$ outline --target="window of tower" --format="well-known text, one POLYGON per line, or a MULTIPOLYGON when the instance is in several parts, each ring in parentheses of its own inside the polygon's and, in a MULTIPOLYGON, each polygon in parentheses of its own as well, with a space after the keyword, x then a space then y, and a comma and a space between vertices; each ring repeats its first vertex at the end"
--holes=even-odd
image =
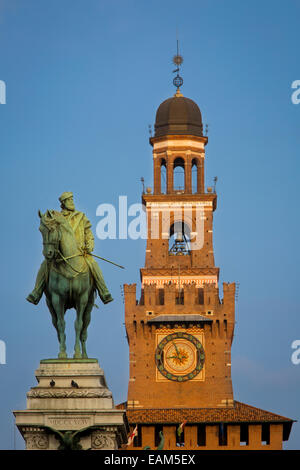
POLYGON ((268 423, 263 423, 261 429, 261 437, 262 445, 270 445, 270 424, 268 423))
POLYGON ((175 304, 180 305, 184 305, 184 290, 182 288, 178 288, 176 291, 175 304))
POLYGON ((161 162, 160 170, 161 186, 161 192, 162 194, 166 194, 167 190, 167 174, 166 163, 165 159, 162 159, 161 162))
POLYGON ((179 157, 174 160, 173 169, 173 180, 174 190, 177 191, 182 191, 183 193, 185 186, 185 163, 183 159, 184 158, 179 157))
POLYGON ((198 163, 197 159, 193 159, 192 162, 192 193, 197 193, 198 191, 198 163))
POLYGON ((176 432, 176 446, 179 447, 184 447, 185 445, 185 435, 184 428, 181 433, 181 434, 178 435, 178 432, 176 432))
POLYGON ((164 305, 164 289, 162 288, 158 288, 160 289, 156 289, 157 293, 157 304, 160 305, 164 305))
POLYGON ((191 238, 190 233, 190 229, 188 225, 182 221, 177 221, 172 224, 170 228, 169 239, 169 254, 174 255, 186 255, 190 254, 190 242, 191 238))
POLYGON ((155 427, 155 444, 156 448, 160 443, 161 439, 161 437, 160 433, 163 433, 163 425, 161 424, 156 424, 155 427))
POLYGON ((247 423, 244 423, 240 425, 240 445, 245 445, 243 446, 249 445, 249 427, 247 423))
POLYGON ((198 288, 197 291, 196 303, 202 305, 204 305, 204 289, 202 288, 198 288))
MULTIPOLYGON (((137 426, 137 434, 134 438, 133 443, 133 447, 141 447, 142 445, 142 428, 140 424, 138 425, 137 426)), ((135 425, 133 425, 132 430, 135 428, 135 425)))
POLYGON ((219 446, 226 446, 227 444, 227 424, 223 423, 220 423, 219 426, 219 446))
POLYGON ((204 424, 199 424, 197 428, 197 445, 200 446, 206 446, 206 425, 204 424))

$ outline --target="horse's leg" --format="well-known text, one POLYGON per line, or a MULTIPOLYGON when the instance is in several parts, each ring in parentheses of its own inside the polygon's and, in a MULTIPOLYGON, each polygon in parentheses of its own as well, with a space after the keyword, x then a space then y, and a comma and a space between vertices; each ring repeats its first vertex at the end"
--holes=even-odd
POLYGON ((81 344, 82 350, 82 356, 83 358, 87 358, 86 344, 87 336, 87 329, 89 325, 91 318, 91 312, 93 308, 94 304, 95 298, 94 290, 91 291, 89 298, 88 303, 84 312, 83 319, 83 324, 80 337, 81 344))
POLYGON ((88 293, 86 292, 81 293, 83 294, 78 294, 78 298, 76 302, 76 310, 75 331, 75 337, 74 358, 81 358, 80 338, 83 325, 83 317, 88 301, 88 293))
POLYGON ((58 340, 59 340, 60 349, 58 357, 61 358, 67 358, 66 347, 65 323, 64 317, 65 311, 64 305, 64 301, 62 297, 55 293, 52 293, 51 298, 53 307, 56 313, 57 321, 58 340))
POLYGON ((52 322, 52 323, 56 330, 58 338, 58 342, 59 340, 59 332, 57 324, 57 316, 50 299, 46 293, 46 302, 49 310, 51 314, 52 322))

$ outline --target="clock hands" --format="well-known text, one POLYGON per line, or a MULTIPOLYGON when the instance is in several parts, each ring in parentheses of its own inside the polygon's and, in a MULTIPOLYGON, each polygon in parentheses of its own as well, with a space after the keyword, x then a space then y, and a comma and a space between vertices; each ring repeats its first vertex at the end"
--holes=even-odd
POLYGON ((172 343, 174 346, 176 352, 176 356, 174 356, 174 358, 179 360, 181 364, 182 362, 182 356, 179 351, 177 347, 175 342, 173 340, 172 343))
POLYGON ((175 342, 173 340, 172 343, 174 345, 176 352, 177 355, 181 355, 180 354, 175 342))

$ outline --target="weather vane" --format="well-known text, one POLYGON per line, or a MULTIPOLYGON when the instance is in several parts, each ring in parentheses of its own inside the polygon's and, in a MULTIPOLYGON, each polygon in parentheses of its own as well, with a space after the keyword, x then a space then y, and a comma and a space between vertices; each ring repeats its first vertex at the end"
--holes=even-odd
POLYGON ((179 43, 177 38, 177 53, 173 58, 173 62, 176 66, 176 68, 173 72, 173 73, 177 73, 176 77, 173 79, 173 83, 176 88, 177 86, 177 91, 179 91, 179 89, 183 84, 183 80, 181 76, 179 75, 180 67, 183 62, 183 58, 179 53, 179 43))

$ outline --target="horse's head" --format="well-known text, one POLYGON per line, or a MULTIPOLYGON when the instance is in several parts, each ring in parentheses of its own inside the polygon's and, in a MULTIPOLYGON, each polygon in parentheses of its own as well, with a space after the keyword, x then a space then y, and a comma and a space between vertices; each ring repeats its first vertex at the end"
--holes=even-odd
POLYGON ((61 234, 60 223, 62 222, 61 218, 61 214, 51 210, 51 211, 47 210, 44 215, 40 211, 38 212, 40 219, 40 225, 39 229, 42 235, 43 239, 43 254, 45 258, 49 261, 56 257, 58 253, 60 240, 61 240, 61 234))

